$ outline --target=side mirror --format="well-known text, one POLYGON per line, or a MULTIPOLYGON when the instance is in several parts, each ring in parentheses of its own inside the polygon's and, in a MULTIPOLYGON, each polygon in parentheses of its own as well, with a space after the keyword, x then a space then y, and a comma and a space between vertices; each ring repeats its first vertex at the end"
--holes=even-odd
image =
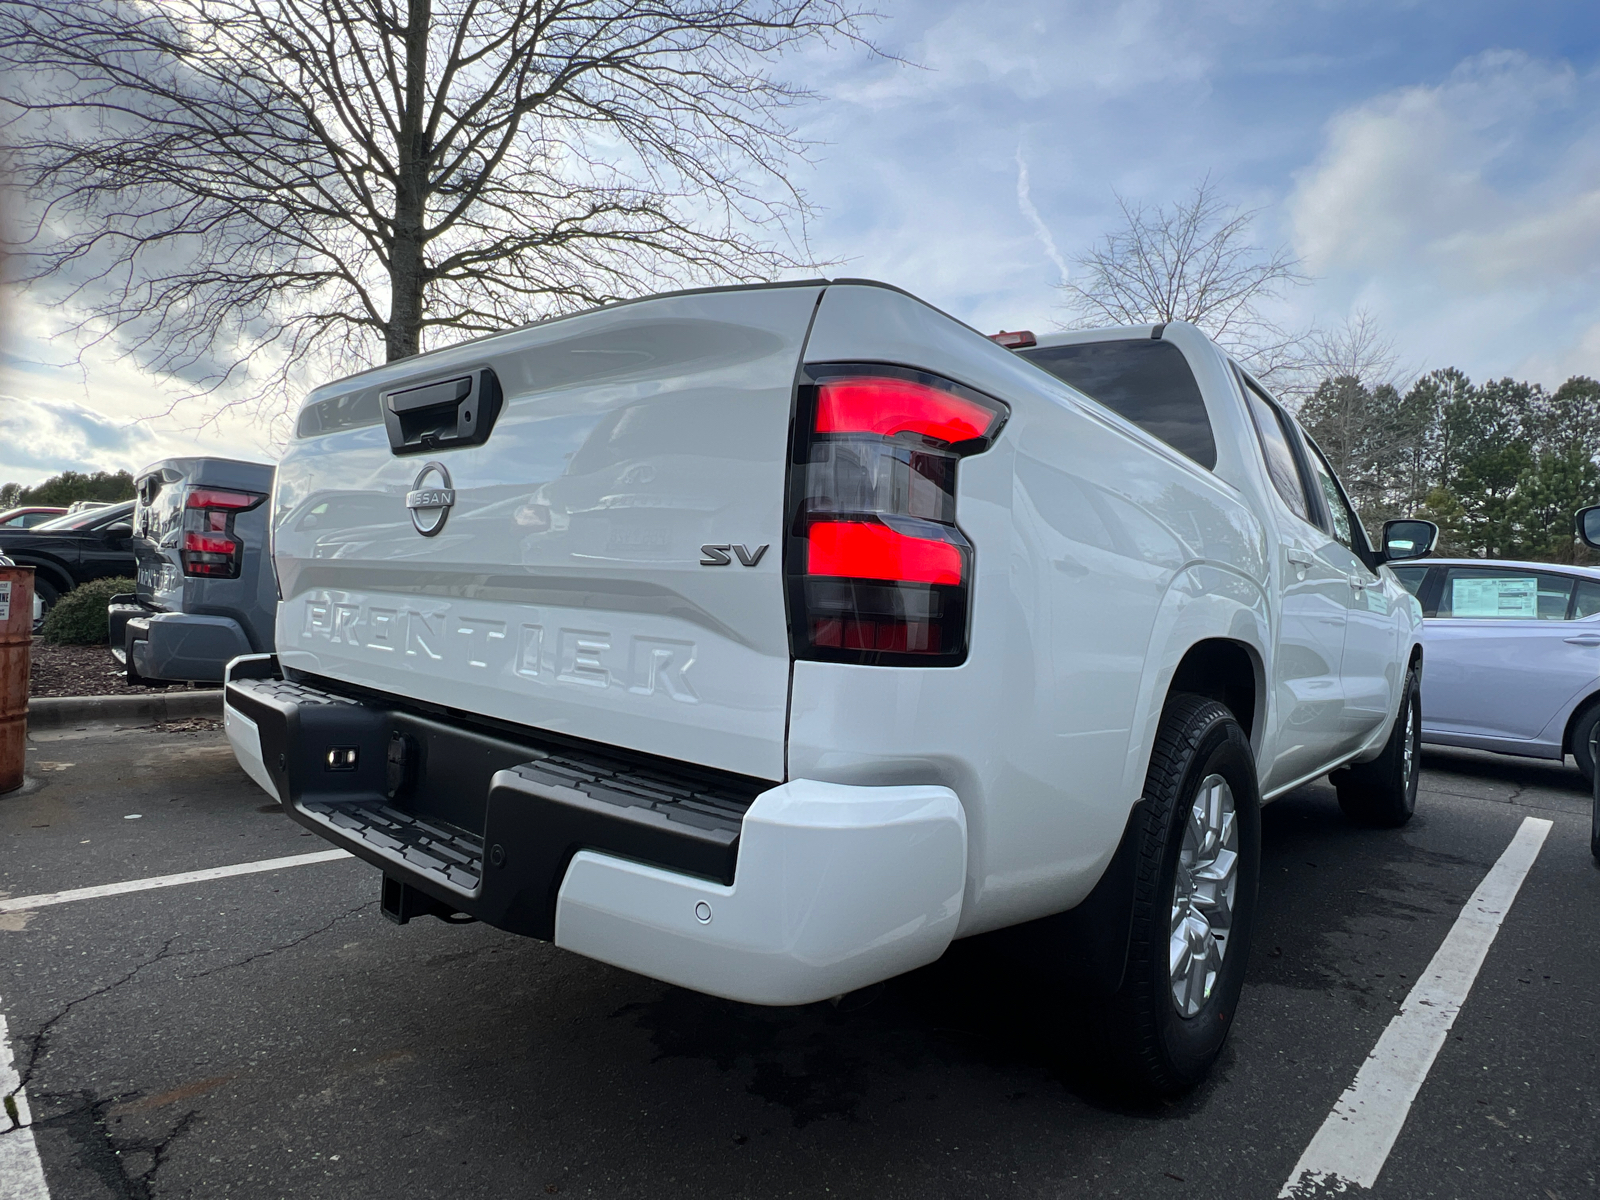
POLYGON ((1589 546, 1600 549, 1600 506, 1591 506, 1578 511, 1576 515, 1576 527, 1578 535, 1589 546))
POLYGON ((1423 557, 1432 552, 1438 541, 1439 529, 1437 525, 1427 521, 1411 519, 1385 521, 1382 531, 1382 543, 1381 554, 1384 561, 1398 561, 1423 557))
POLYGON ((133 526, 129 523, 115 523, 104 530, 104 537, 109 541, 123 540, 133 536, 133 526))

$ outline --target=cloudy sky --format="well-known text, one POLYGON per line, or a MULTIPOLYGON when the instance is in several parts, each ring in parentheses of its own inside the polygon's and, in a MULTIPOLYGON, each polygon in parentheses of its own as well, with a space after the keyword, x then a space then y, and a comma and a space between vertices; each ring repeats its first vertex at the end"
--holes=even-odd
MULTIPOLYGON (((1073 257, 1115 224, 1115 192, 1138 203, 1169 204, 1207 175, 1231 201, 1261 210, 1253 235, 1266 246, 1289 245, 1314 280, 1286 300, 1284 323, 1336 325, 1362 307, 1393 337, 1408 372, 1455 364, 1475 377, 1511 375, 1554 385, 1573 373, 1600 375, 1600 5, 1590 0, 1298 0, 1062 0, 1044 5, 972 0, 881 0, 875 40, 910 66, 850 51, 811 52, 782 66, 827 98, 799 115, 804 132, 825 145, 799 180, 824 211, 811 236, 818 257, 844 261, 833 273, 880 278, 900 285, 980 328, 1051 328, 1061 320, 1059 287, 1073 257)), ((0 383, 0 479, 36 480, 61 469, 135 468, 164 453, 197 452, 271 458, 271 428, 237 415, 197 432, 197 409, 162 416, 173 392, 106 350, 89 356, 84 370, 49 365, 66 357, 48 338, 52 317, 20 298, 8 308, 7 376, 0 383)))

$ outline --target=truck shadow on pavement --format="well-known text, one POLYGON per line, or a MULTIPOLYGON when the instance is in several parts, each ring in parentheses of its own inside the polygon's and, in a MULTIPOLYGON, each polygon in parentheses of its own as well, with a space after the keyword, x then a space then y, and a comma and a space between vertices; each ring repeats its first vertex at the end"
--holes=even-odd
MULTIPOLYGON (((1179 1101, 1153 1106, 1129 1103, 1089 1037, 1097 1017, 1092 1007, 1040 984, 979 938, 956 942, 939 962, 839 1003, 775 1010, 731 1003, 668 987, 655 999, 630 1001, 612 1014, 647 1032, 660 1059, 701 1060, 744 1080, 747 1092, 785 1111, 796 1129, 826 1118, 856 1119, 864 1097, 940 1091, 954 1078, 984 1072, 1012 1099, 1054 1097, 1122 1117, 1185 1118, 1204 1109, 1217 1088, 1225 1085, 1240 1045, 1231 1040, 1209 1081, 1179 1101)), ((1386 989, 1348 969, 1351 942, 1392 938, 1396 926, 1450 920, 1487 862, 1431 851, 1393 831, 1357 828, 1340 813, 1331 786, 1321 782, 1301 789, 1265 808, 1261 902, 1245 1001, 1263 984, 1344 995, 1362 1009, 1381 1003, 1386 989)))

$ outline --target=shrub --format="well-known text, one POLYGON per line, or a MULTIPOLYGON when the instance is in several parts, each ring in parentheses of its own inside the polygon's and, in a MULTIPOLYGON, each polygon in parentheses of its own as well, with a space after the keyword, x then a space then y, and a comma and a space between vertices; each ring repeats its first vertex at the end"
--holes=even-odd
POLYGON ((46 615, 40 634, 49 643, 85 645, 106 644, 109 638, 107 607, 111 596, 136 591, 136 580, 129 578, 110 578, 91 581, 78 586, 61 597, 46 615))

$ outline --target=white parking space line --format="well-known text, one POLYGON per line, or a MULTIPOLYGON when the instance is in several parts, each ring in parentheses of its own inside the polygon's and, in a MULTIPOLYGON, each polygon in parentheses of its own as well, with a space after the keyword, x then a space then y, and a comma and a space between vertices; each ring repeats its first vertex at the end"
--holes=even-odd
POLYGON ((6 1101, 0 1115, 0 1200, 50 1200, 31 1124, 31 1114, 25 1092, 14 1064, 4 1015, 0 1015, 0 1096, 6 1101))
POLYGON ((1503 919, 1540 850, 1553 822, 1529 816, 1462 910, 1450 932, 1372 1052, 1304 1152, 1279 1195, 1280 1199, 1346 1192, 1350 1186, 1373 1187, 1402 1128, 1410 1108, 1472 986, 1503 919))
MULTIPOLYGON (((32 910, 71 902, 207 881, 343 859, 353 857, 341 848, 312 853, 284 857, 64 891, 12 898, 0 899, 0 914, 32 910)), ((0 1200, 9 1200, 4 1193, 0 1193, 0 1200)))

